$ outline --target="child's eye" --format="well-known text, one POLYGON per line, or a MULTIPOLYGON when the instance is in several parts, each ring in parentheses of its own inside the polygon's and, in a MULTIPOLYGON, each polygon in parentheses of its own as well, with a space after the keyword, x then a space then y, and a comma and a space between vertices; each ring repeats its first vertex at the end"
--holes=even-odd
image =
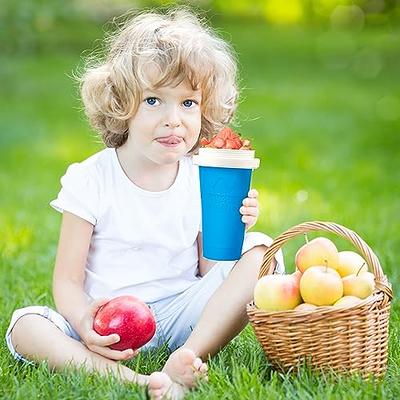
POLYGON ((188 100, 184 100, 183 103, 182 103, 185 108, 191 108, 196 104, 198 104, 193 100, 192 100, 186 99, 188 100))
POLYGON ((153 106, 159 103, 159 100, 157 98, 153 97, 149 97, 144 100, 148 105, 153 106))

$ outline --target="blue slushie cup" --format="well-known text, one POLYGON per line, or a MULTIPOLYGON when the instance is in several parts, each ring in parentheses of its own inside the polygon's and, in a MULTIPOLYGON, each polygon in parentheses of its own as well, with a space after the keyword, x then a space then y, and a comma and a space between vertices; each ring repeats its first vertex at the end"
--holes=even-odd
POLYGON ((260 160, 255 158, 254 150, 240 150, 205 148, 200 148, 198 155, 194 156, 194 163, 199 166, 202 214, 203 257, 212 260, 238 260, 241 256, 245 230, 245 225, 241 220, 240 209, 243 199, 247 197, 251 181, 252 171, 259 166, 260 160))

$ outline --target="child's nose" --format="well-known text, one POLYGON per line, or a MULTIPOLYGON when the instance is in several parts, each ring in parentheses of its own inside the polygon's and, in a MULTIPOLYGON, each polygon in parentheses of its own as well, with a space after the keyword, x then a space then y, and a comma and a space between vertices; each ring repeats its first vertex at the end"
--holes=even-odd
POLYGON ((180 126, 180 123, 176 122, 166 122, 165 125, 165 127, 172 128, 176 128, 180 126))
POLYGON ((175 107, 171 107, 168 111, 165 117, 165 124, 164 122, 165 127, 170 128, 175 128, 180 126, 181 124, 180 115, 179 117, 179 112, 175 107))

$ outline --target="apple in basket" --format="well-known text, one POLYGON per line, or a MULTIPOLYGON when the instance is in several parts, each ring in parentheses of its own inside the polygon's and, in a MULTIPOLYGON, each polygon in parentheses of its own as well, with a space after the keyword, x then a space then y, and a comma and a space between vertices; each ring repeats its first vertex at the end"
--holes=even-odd
POLYGON ((342 279, 336 270, 327 266, 311 266, 303 274, 300 281, 300 292, 304 302, 320 306, 325 306, 332 305, 343 296, 343 284, 342 279))
POLYGON ((317 307, 316 305, 308 303, 302 303, 300 304, 294 308, 294 310, 299 311, 311 311, 316 309, 317 307))
POLYGON ((339 257, 337 270, 342 277, 352 274, 357 274, 361 267, 361 272, 365 271, 366 273, 368 270, 367 263, 358 253, 351 251, 340 251, 338 254, 339 257))
POLYGON ((114 334, 118 334, 121 340, 109 347, 115 350, 138 349, 148 342, 153 336, 156 330, 156 324, 152 313, 149 306, 134 296, 125 295, 114 298, 100 308, 94 318, 93 329, 99 334, 103 336, 114 334))
POLYGON ((371 295, 375 289, 375 285, 374 276, 371 272, 361 271, 363 267, 361 267, 357 273, 348 275, 342 278, 343 283, 344 295, 355 296, 364 299, 371 295))
POLYGON ((358 304, 363 300, 355 296, 344 296, 334 303, 335 308, 336 307, 345 307, 354 305, 358 304))
POLYGON ((305 272, 309 267, 314 266, 324 266, 326 265, 336 270, 338 266, 338 251, 334 243, 330 240, 326 238, 322 237, 317 237, 302 246, 297 252, 295 256, 295 262, 296 266, 301 272, 305 272))
POLYGON ((254 302, 258 309, 265 311, 280 311, 293 309, 302 302, 299 286, 300 281, 298 271, 293 274, 281 275, 268 275, 263 277, 258 280, 254 289, 254 302))

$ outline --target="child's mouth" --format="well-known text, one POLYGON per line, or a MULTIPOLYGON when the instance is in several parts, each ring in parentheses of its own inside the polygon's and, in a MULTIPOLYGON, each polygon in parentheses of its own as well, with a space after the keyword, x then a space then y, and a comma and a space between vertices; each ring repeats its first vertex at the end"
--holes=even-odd
POLYGON ((173 135, 171 135, 167 137, 161 137, 156 139, 157 142, 164 146, 169 147, 175 147, 179 145, 183 140, 181 137, 173 135))

